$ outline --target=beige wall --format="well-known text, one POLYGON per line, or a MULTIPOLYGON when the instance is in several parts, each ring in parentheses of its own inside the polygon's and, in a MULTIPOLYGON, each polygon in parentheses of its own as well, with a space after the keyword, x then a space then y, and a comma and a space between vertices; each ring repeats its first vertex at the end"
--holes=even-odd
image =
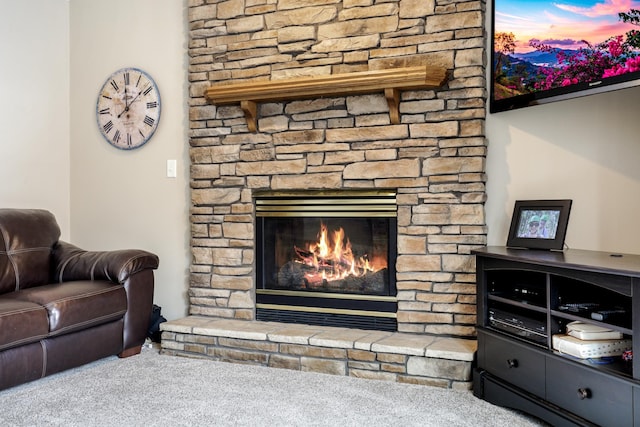
POLYGON ((0 207, 23 208, 44 208, 54 213, 60 225, 63 238, 68 238, 70 231, 70 174, 69 55, 69 3, 65 0, 32 0, 28 1, 0 0, 0 93, 2 97, 0 104, 0 201, 0 207))
POLYGON ((97 250, 130 247, 147 249, 158 254, 161 261, 156 277, 155 302, 163 307, 163 314, 170 319, 185 316, 187 308, 186 293, 189 267, 188 232, 188 171, 187 144, 186 21, 183 0, 32 0, 26 1, 0 0, 0 91, 5 102, 0 103, 0 126, 2 130, 0 180, 0 207, 37 207, 52 210, 62 228, 62 237, 84 248, 97 250), (117 150, 103 140, 96 127, 95 108, 98 90, 112 72, 127 65, 142 68, 153 76, 161 92, 163 110, 159 128, 149 143, 140 149, 129 152, 117 150), (166 178, 166 159, 178 160, 178 178, 166 178))
POLYGON ((89 249, 112 249, 124 247, 135 247, 150 250, 160 257, 160 266, 156 273, 155 303, 162 306, 164 316, 171 320, 186 315, 186 295, 189 260, 188 241, 189 237, 188 203, 189 198, 187 144, 186 19, 183 1, 169 0, 74 0, 70 2, 71 98, 71 228, 75 243, 89 249), (117 149, 108 144, 98 132, 95 113, 98 91, 110 73, 124 67, 137 67, 149 73, 157 84, 161 95, 162 111, 158 129, 150 141, 139 149, 127 151, 117 149), (166 177, 167 159, 177 159, 178 178, 166 177))
POLYGON ((520 199, 561 198, 573 199, 566 241, 569 247, 574 248, 633 253, 640 253, 640 228, 637 224, 640 207, 640 140, 638 136, 640 87, 491 115, 487 119, 487 132, 489 147, 487 170, 488 178, 488 200, 486 205, 489 244, 504 245, 507 237, 514 201, 520 199))
MULTIPOLYGON (((188 251, 188 207, 187 109, 185 0, 0 0, 0 51, 3 55, 0 70, 0 94, 13 102, 0 102, 0 128, 3 132, 0 147, 0 206, 46 207, 56 213, 64 234, 90 249, 142 247, 160 254, 156 299, 167 318, 178 318, 186 313, 186 285, 190 257, 188 251), (124 153, 112 148, 101 138, 95 124, 94 110, 97 90, 111 72, 123 66, 137 66, 151 73, 160 87, 164 108, 160 127, 151 141, 139 150, 124 153), (177 158, 179 178, 165 178, 165 161, 177 158)), ((640 253, 640 230, 635 221, 640 211, 640 143, 637 137, 639 88, 492 115, 487 117, 488 157, 488 200, 486 206, 490 245, 505 243, 514 200, 538 198, 573 198, 574 204, 566 242, 570 247, 640 253)))

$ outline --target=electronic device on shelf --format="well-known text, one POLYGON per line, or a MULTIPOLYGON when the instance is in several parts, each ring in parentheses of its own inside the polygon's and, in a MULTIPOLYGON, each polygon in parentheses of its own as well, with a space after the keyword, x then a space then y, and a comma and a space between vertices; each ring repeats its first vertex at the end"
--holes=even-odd
POLYGON ((526 285, 516 285, 513 289, 513 294, 514 298, 519 300, 524 303, 528 303, 539 304, 544 303, 545 294, 543 290, 538 289, 535 287, 530 287, 526 285))
POLYGON ((566 330, 567 335, 586 341, 604 340, 615 339, 619 340, 623 338, 623 334, 621 332, 591 324, 578 321, 567 323, 566 330))
POLYGON ((596 358, 614 356, 621 356, 627 350, 631 349, 632 341, 628 339, 594 340, 582 340, 572 336, 559 334, 552 337, 553 349, 562 353, 570 355, 581 359, 596 358))
POLYGON ((557 310, 566 313, 572 314, 602 322, 622 323, 628 316, 628 310, 618 306, 614 307, 593 302, 581 302, 579 303, 566 303, 558 306, 557 310))
POLYGON ((507 290, 501 290, 493 284, 494 286, 491 292, 493 295, 527 304, 540 305, 544 305, 545 301, 545 291, 537 287, 520 284, 516 284, 512 286, 509 286, 507 290))
POLYGON ((521 314, 517 314, 494 308, 489 308, 489 324, 496 329, 542 344, 546 344, 548 336, 545 322, 528 317, 521 314))
POLYGON ((595 311, 601 308, 600 303, 588 302, 583 302, 579 303, 567 303, 559 305, 557 310, 574 314, 587 314, 591 312, 595 311))
POLYGON ((625 309, 619 308, 612 309, 607 309, 599 310, 591 312, 591 318, 595 320, 602 321, 617 320, 625 317, 627 313, 625 309))

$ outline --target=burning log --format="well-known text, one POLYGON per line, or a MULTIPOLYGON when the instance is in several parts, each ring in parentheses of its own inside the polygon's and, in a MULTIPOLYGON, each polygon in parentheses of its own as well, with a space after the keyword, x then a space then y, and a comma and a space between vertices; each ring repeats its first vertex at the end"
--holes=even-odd
POLYGON ((377 294, 384 293, 386 286, 387 268, 374 272, 368 272, 361 276, 348 276, 341 279, 329 280, 322 276, 322 273, 317 271, 312 267, 298 262, 290 261, 280 268, 278 272, 278 285, 285 289, 302 289, 332 292, 377 294))
POLYGON ((387 269, 383 269, 375 272, 369 272, 362 276, 347 276, 346 278, 330 282, 330 287, 334 289, 339 289, 343 292, 356 293, 382 293, 385 289, 387 269))
MULTIPOLYGON (((307 286, 307 282, 305 278, 305 266, 299 263, 289 261, 278 270, 278 286, 288 289, 305 289, 307 286)), ((306 270, 311 270, 311 267, 307 267, 306 270)))
POLYGON ((299 258, 306 264, 309 265, 317 264, 317 269, 338 268, 344 270, 349 270, 351 267, 351 262, 347 259, 341 258, 338 260, 320 255, 313 252, 296 247, 294 249, 299 258))
POLYGON ((378 262, 372 262, 366 253, 359 255, 355 253, 349 240, 342 228, 330 232, 326 226, 321 223, 321 229, 319 233, 317 242, 308 242, 305 249, 294 245, 293 250, 296 257, 281 267, 277 274, 278 286, 284 289, 303 289, 336 292, 361 293, 379 293, 384 292, 387 282, 387 274, 386 261, 383 266, 378 262))

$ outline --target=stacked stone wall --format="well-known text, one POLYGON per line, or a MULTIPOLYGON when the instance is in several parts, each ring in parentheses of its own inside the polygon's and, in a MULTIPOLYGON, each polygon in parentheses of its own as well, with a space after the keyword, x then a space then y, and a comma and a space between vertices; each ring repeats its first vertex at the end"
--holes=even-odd
POLYGON ((484 1, 421 0, 189 0, 189 46, 192 267, 190 277, 190 314, 251 320, 255 317, 254 210, 252 196, 254 190, 359 189, 392 189, 398 192, 398 250, 397 267, 398 327, 401 332, 468 337, 475 334, 475 263, 469 251, 486 243, 484 208, 486 144, 484 134, 485 100, 484 27, 484 1), (444 88, 401 92, 400 124, 391 124, 385 95, 376 93, 362 95, 261 103, 258 107, 258 132, 250 132, 239 105, 217 106, 206 103, 205 90, 213 84, 332 74, 430 64, 446 68, 450 77, 444 88))

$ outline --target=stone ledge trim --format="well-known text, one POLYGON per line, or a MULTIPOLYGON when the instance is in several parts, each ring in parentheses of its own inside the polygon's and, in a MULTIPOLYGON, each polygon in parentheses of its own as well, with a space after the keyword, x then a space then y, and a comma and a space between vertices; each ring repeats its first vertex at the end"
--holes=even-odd
POLYGON ((202 316, 189 316, 184 318, 162 323, 160 327, 161 331, 178 333, 275 342, 317 346, 340 349, 355 349, 394 354, 471 362, 477 349, 477 341, 455 338, 441 338, 425 335, 329 327, 294 324, 214 318, 202 316))

